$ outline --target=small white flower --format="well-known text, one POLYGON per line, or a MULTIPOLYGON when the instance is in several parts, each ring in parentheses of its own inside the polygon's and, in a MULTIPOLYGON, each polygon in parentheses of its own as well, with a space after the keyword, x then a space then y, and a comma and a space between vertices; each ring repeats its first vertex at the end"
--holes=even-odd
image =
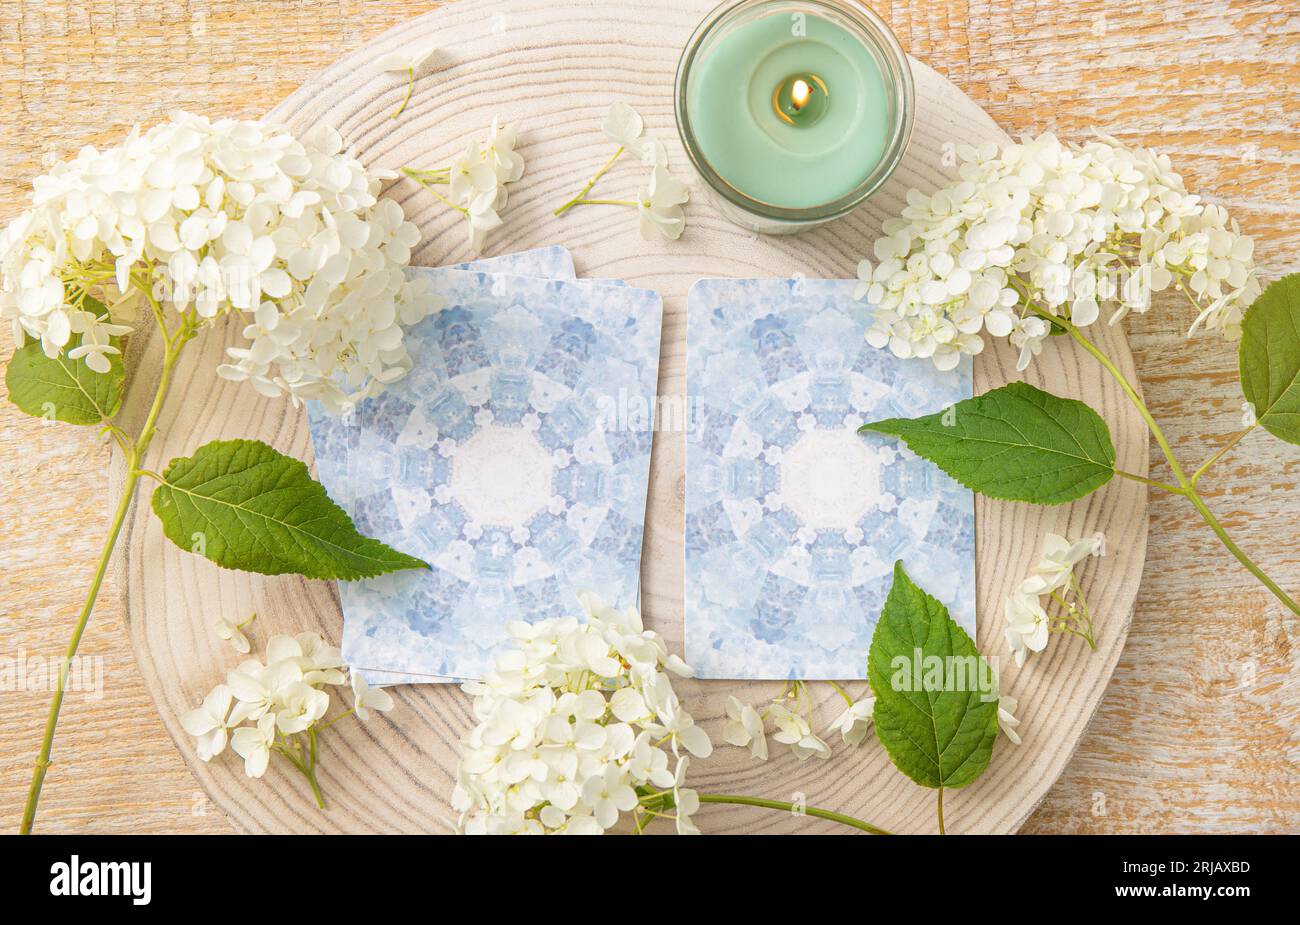
POLYGON ((504 224, 496 209, 497 203, 495 191, 489 190, 478 194, 468 203, 466 216, 467 220, 468 248, 473 253, 478 253, 482 248, 489 233, 504 224))
POLYGON ((416 51, 398 50, 381 56, 376 63, 376 67, 383 71, 391 73, 406 73, 410 71, 418 72, 438 49, 431 47, 427 47, 416 51))
POLYGON ((303 673, 303 681, 316 687, 323 684, 340 685, 348 680, 343 670, 345 663, 338 647, 326 644, 318 633, 304 632, 293 637, 301 653, 296 660, 303 673))
POLYGON ((486 201, 495 204, 497 192, 501 184, 500 178, 493 164, 485 159, 480 145, 476 142, 470 144, 460 157, 454 160, 451 166, 448 179, 448 196, 453 202, 464 205, 486 194, 486 201))
POLYGON ((279 707, 275 714, 276 727, 282 734, 291 735, 304 731, 322 717, 329 708, 329 695, 323 691, 318 690, 303 682, 299 681, 288 685, 278 697, 279 707))
POLYGON ((354 710, 358 718, 363 721, 368 720, 369 716, 368 710, 372 709, 384 712, 392 710, 394 705, 391 695, 381 688, 371 688, 363 677, 354 667, 350 672, 350 680, 354 701, 354 710))
POLYGON ((226 683, 237 702, 232 715, 232 723, 237 725, 247 720, 257 720, 277 705, 282 694, 290 685, 301 682, 303 675, 296 656, 265 666, 255 660, 249 660, 227 674, 226 683))
POLYGON ((1045 536, 1041 560, 1034 568, 1034 574, 1022 587, 1023 592, 1031 594, 1046 594, 1059 589, 1068 584, 1074 568, 1077 564, 1090 556, 1100 555, 1104 535, 1100 533, 1072 542, 1056 534, 1050 533, 1045 536))
POLYGON ((217 685, 205 698, 200 707, 188 712, 181 717, 181 724, 187 733, 197 738, 196 749, 199 758, 206 762, 223 751, 227 742, 228 730, 232 724, 228 719, 233 697, 230 689, 224 685, 217 685))
POLYGON ((275 743, 276 733, 276 718, 270 713, 261 717, 255 726, 242 726, 234 731, 232 739, 232 749, 243 758, 246 775, 251 778, 263 777, 268 765, 272 747, 275 743))
POLYGON ((684 787, 686 772, 689 765, 689 759, 683 755, 678 761, 674 775, 673 792, 675 811, 676 828, 679 835, 697 835, 702 834, 691 817, 699 810, 700 802, 697 791, 684 787))
POLYGON ((857 283, 853 295, 854 300, 862 300, 867 298, 873 284, 873 266, 870 260, 864 258, 857 265, 857 283))
POLYGON ((1022 666, 1029 651, 1040 652, 1046 647, 1050 631, 1050 621, 1036 594, 1026 594, 1022 588, 1007 598, 1004 609, 1006 622, 1005 637, 1014 654, 1017 666, 1022 666))
POLYGON ((797 759, 801 761, 814 757, 825 760, 831 758, 831 751, 829 745, 819 737, 810 734, 799 741, 791 745, 791 749, 797 759))
POLYGON ((602 829, 608 830, 616 824, 620 812, 628 812, 635 808, 639 798, 630 783, 632 779, 624 767, 616 764, 607 764, 600 774, 586 779, 582 789, 582 800, 592 811, 594 819, 602 829))
POLYGON ((673 782, 673 774, 668 769, 668 756, 662 749, 651 746, 650 733, 642 733, 637 739, 629 763, 628 768, 635 779, 648 782, 660 788, 670 787, 673 782))
POLYGON ((1016 730, 1021 722, 1013 715, 1019 705, 1017 699, 1009 695, 999 694, 997 720, 999 730, 1016 745, 1021 745, 1021 740, 1016 730))
POLYGON ((624 101, 617 101, 611 105, 601 129, 608 137, 637 158, 647 167, 666 166, 666 151, 661 143, 651 137, 642 137, 644 122, 639 113, 624 101))
POLYGON ((872 724, 874 707, 876 698, 872 696, 867 696, 849 705, 832 724, 828 732, 840 731, 844 742, 850 746, 857 747, 865 740, 872 724))
POLYGON ((778 742, 789 746, 800 762, 814 756, 823 759, 828 759, 831 755, 829 746, 812 732, 806 719, 790 710, 781 704, 774 702, 769 709, 777 730, 772 737, 778 742))
POLYGON ((638 112, 626 102, 616 101, 611 106, 602 125, 602 130, 611 140, 624 147, 632 147, 638 143, 644 128, 644 121, 638 112))
POLYGON ((763 720, 752 706, 741 703, 735 696, 729 696, 727 708, 728 722, 724 725, 723 738, 730 744, 740 747, 748 746, 752 757, 762 760, 768 759, 768 748, 763 720))
POLYGON ((1010 342, 1020 349, 1017 365, 1018 372, 1027 369, 1034 357, 1041 353, 1043 343, 1050 334, 1050 326, 1043 318, 1032 316, 1017 321, 1010 335, 1010 342))
POLYGON ((215 622, 214 627, 217 637, 230 642, 236 652, 247 655, 251 650, 251 643, 242 629, 255 617, 255 613, 242 623, 236 624, 224 619, 219 619, 215 622))
POLYGON ((110 356, 120 355, 120 349, 108 343, 99 344, 84 341, 81 345, 68 351, 67 357, 72 360, 85 359, 87 367, 93 371, 102 374, 108 374, 112 368, 110 356))
POLYGON ((517 124, 503 124, 498 116, 494 116, 491 124, 488 141, 484 151, 484 158, 494 169, 503 190, 505 184, 518 181, 523 175, 525 164, 523 157, 514 150, 517 139, 517 124))
POLYGON ((660 674, 647 691, 658 723, 651 727, 668 737, 676 755, 679 745, 698 758, 708 757, 712 752, 712 744, 706 732, 695 724, 691 716, 682 706, 667 680, 667 675, 660 674))
POLYGON ((642 238, 647 241, 662 237, 672 240, 679 238, 685 226, 685 215, 681 205, 689 200, 689 191, 685 184, 670 175, 665 167, 657 166, 652 170, 646 187, 641 190, 638 197, 639 228, 642 238))

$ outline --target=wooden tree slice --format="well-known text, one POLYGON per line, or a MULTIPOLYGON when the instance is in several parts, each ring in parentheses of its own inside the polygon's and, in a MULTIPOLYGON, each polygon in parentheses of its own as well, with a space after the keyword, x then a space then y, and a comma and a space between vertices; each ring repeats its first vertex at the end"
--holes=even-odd
MULTIPOLYGON (((926 65, 914 61, 918 116, 908 155, 889 185, 855 214, 800 237, 762 238, 732 226, 697 193, 680 242, 645 243, 626 209, 587 207, 557 219, 551 215, 612 152, 599 127, 610 101, 624 99, 646 116, 647 130, 667 144, 672 168, 684 178, 690 171, 673 127, 672 82, 680 50, 713 0, 673 0, 654 4, 584 0, 558 5, 546 0, 463 0, 401 25, 325 70, 273 110, 267 119, 301 132, 324 120, 337 127, 365 163, 392 167, 441 165, 484 132, 494 114, 522 124, 520 149, 529 165, 489 246, 493 254, 559 242, 572 249, 581 276, 621 278, 663 294, 665 306, 659 393, 681 397, 685 391, 685 312, 688 287, 701 276, 851 276, 886 218, 899 212, 908 188, 934 189, 953 174, 952 146, 1006 138, 979 107, 926 65), (375 68, 381 54, 431 46, 440 49, 400 118, 390 119, 405 92, 404 80, 375 68)), ((363 724, 346 720, 324 737, 321 783, 330 805, 321 812, 298 774, 273 767, 263 781, 249 781, 233 754, 202 764, 178 722, 237 659, 211 629, 214 619, 259 612, 254 637, 313 628, 336 642, 342 633, 337 591, 332 583, 225 571, 167 542, 143 494, 128 521, 121 564, 132 646, 160 714, 204 789, 238 828, 252 832, 446 832, 453 824, 449 803, 460 738, 471 726, 469 698, 454 686, 397 687, 397 710, 363 724)), ((990 769, 973 786, 947 795, 946 815, 950 832, 1010 832, 1019 827, 1065 766, 1097 706, 1123 646, 1142 572, 1147 531, 1145 488, 1118 478, 1104 489, 1070 506, 1047 508, 977 500, 979 648, 1001 658, 1002 687, 1019 699, 1023 746, 999 740, 990 769), (1083 570, 1100 637, 1097 652, 1063 636, 1017 671, 1002 636, 1002 600, 1027 571, 1049 529, 1074 536, 1104 530, 1108 554, 1083 570)), ((837 742, 832 760, 799 762, 779 747, 767 763, 751 761, 746 750, 724 746, 692 767, 692 785, 703 791, 755 794, 833 808, 903 833, 934 831, 934 794, 903 778, 874 739, 854 751, 837 742)), ((240 342, 237 324, 227 324, 194 343, 178 372, 151 461, 156 468, 212 439, 254 437, 310 462, 312 453, 304 411, 213 375, 226 347, 240 342)), ((680 652, 683 584, 684 434, 664 431, 655 437, 642 577, 645 618, 680 652)), ((1024 378, 1055 393, 1086 399, 1107 418, 1124 469, 1145 474, 1148 444, 1140 418, 1097 364, 1063 338, 1055 338, 1024 378)), ((426 235, 414 262, 434 266, 465 259, 463 226, 455 214, 405 180, 389 191, 426 235)), ((776 694, 778 683, 712 681, 681 686, 689 707, 719 743, 727 695, 755 703, 776 694)), ((835 831, 832 824, 760 809, 711 805, 698 818, 709 832, 835 831)), ((134 376, 124 411, 128 426, 137 427, 155 387, 159 345, 141 336, 132 347, 134 376)), ((977 393, 1019 378, 1010 348, 988 348, 974 363, 977 393)), ((1131 379, 1136 375, 1122 330, 1099 323, 1093 333, 1131 379)), ((619 164, 601 187, 622 196, 642 180, 637 166, 619 164)), ((838 695, 817 684, 820 722, 838 714, 838 695)), ((115 460, 114 486, 122 484, 122 460, 115 460)))

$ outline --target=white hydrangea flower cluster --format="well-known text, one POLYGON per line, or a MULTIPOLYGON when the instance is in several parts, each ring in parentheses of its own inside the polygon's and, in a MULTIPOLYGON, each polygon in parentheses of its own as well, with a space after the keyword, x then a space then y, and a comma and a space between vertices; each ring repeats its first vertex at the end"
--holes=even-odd
POLYGON ((1185 293, 1199 313, 1188 334, 1203 326, 1238 338, 1244 311, 1262 291, 1253 262, 1253 242, 1222 209, 1189 194, 1167 156, 1145 149, 1131 149, 1104 135, 1084 145, 1064 144, 1049 133, 998 149, 996 144, 958 146, 959 180, 929 196, 912 189, 900 217, 885 222, 883 236, 873 244, 875 261, 861 261, 856 298, 866 298, 877 310, 867 341, 902 358, 930 358, 939 369, 952 369, 963 355, 982 351, 981 331, 1009 339, 1021 350, 1020 369, 1026 368, 1050 332, 1049 323, 1026 307, 1026 300, 1080 328, 1097 320, 1104 302, 1118 306, 1109 321, 1149 308, 1152 293, 1173 287, 1185 293))
MULTIPOLYGON (((272 754, 280 754, 309 779, 320 800, 316 778, 317 736, 336 721, 352 713, 365 722, 369 717, 369 710, 390 711, 395 703, 385 690, 370 687, 356 670, 347 671, 339 649, 326 644, 318 633, 306 632, 293 635, 274 635, 267 641, 265 661, 249 658, 227 673, 225 680, 208 693, 199 707, 181 716, 181 727, 196 739, 197 757, 206 762, 225 751, 227 742, 244 761, 245 774, 251 778, 263 777, 272 754), (329 688, 351 683, 353 706, 333 720, 322 723, 332 704, 329 688)), ((217 621, 217 634, 230 640, 237 650, 246 653, 248 644, 242 633, 228 635, 229 621, 217 621)))
POLYGON ((1006 600, 1004 610, 1006 624, 1005 637, 1014 655, 1017 666, 1022 666, 1029 652, 1040 652, 1045 648, 1052 630, 1077 634, 1093 644, 1091 619, 1074 571, 1076 565, 1091 556, 1100 556, 1104 548, 1104 536, 1100 533, 1072 542, 1057 534, 1048 533, 1045 537, 1041 556, 1033 571, 1006 600), (1059 605, 1059 614, 1053 618, 1046 610, 1054 603, 1059 605), (1047 606, 1042 603, 1045 596, 1049 598, 1047 606))
POLYGON ((107 355, 118 352, 111 339, 126 332, 141 302, 149 302, 164 322, 187 313, 197 325, 228 313, 239 313, 248 345, 229 348, 230 362, 217 369, 224 378, 249 381, 264 395, 319 400, 340 411, 377 392, 410 368, 402 331, 432 309, 419 282, 408 282, 403 271, 420 236, 395 202, 379 198, 381 181, 396 175, 366 168, 345 152, 339 132, 321 124, 301 139, 256 122, 206 118, 181 112, 144 133, 134 129, 122 144, 102 151, 90 146, 35 181, 32 208, 0 231, 0 317, 9 319, 20 345, 28 337, 39 339, 49 357, 63 353, 74 333, 81 336, 80 353, 95 370, 108 370, 107 355), (110 312, 102 316, 84 307, 82 295, 103 295, 110 312))
POLYGON ((709 737, 681 705, 669 676, 688 677, 691 669, 669 651, 659 634, 644 629, 638 611, 612 609, 591 592, 578 595, 586 617, 551 619, 534 623, 512 622, 508 628, 516 647, 499 657, 495 668, 480 682, 465 683, 463 689, 474 696, 473 712, 480 723, 465 738, 452 805, 461 814, 459 826, 467 834, 600 834, 616 825, 622 813, 632 813, 638 831, 649 817, 674 817, 679 834, 698 834, 690 817, 699 807, 698 795, 683 786, 689 759, 681 750, 703 759, 713 752, 709 737), (677 758, 676 770, 670 770, 666 744, 677 758))

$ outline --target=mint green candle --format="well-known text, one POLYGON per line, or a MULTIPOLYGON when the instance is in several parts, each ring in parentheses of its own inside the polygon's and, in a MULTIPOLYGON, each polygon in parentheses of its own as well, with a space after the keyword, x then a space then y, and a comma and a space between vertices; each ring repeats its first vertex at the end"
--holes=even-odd
POLYGON ((819 17, 803 17, 804 35, 795 34, 797 21, 787 14, 775 13, 734 28, 700 61, 688 91, 696 137, 702 154, 719 175, 747 196, 773 205, 792 208, 809 208, 844 197, 862 184, 881 159, 893 128, 884 78, 874 56, 861 40, 840 26, 819 17), (822 111, 807 121, 787 107, 784 120, 773 98, 801 79, 810 87, 812 98, 823 95, 822 111), (821 78, 825 91, 804 75, 821 78))
POLYGON ((692 161, 734 219, 762 230, 786 231, 832 218, 853 207, 881 184, 901 158, 911 128, 911 77, 905 56, 880 18, 854 0, 808 0, 804 2, 745 0, 715 12, 697 31, 685 53, 678 75, 678 125, 692 161), (777 224, 777 228, 747 221, 747 215, 777 224))

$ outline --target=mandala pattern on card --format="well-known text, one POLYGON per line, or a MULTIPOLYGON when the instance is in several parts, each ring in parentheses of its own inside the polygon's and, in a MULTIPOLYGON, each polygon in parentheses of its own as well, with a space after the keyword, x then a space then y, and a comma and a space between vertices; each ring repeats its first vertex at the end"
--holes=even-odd
POLYGON ((572 612, 575 592, 587 587, 622 605, 636 602, 653 422, 614 414, 620 400, 654 407, 661 314, 659 297, 647 291, 449 270, 431 276, 434 294, 446 304, 406 335, 416 365, 407 376, 339 422, 311 412, 312 434, 322 481, 364 533, 430 562, 430 572, 405 572, 340 586, 345 620, 343 651, 350 664, 389 672, 461 678, 481 677, 506 637, 505 622, 515 619, 534 620, 572 612))
POLYGON ((911 417, 934 412, 971 395, 970 359, 945 374, 928 363, 899 360, 864 343, 871 308, 852 299, 853 280, 703 280, 691 290, 688 308, 688 393, 691 411, 686 464, 686 658, 700 676, 715 678, 864 678, 871 634, 887 593, 894 561, 902 558, 912 578, 947 605, 958 623, 974 633, 974 519, 972 494, 894 440, 855 432, 862 423, 887 417, 911 417))

